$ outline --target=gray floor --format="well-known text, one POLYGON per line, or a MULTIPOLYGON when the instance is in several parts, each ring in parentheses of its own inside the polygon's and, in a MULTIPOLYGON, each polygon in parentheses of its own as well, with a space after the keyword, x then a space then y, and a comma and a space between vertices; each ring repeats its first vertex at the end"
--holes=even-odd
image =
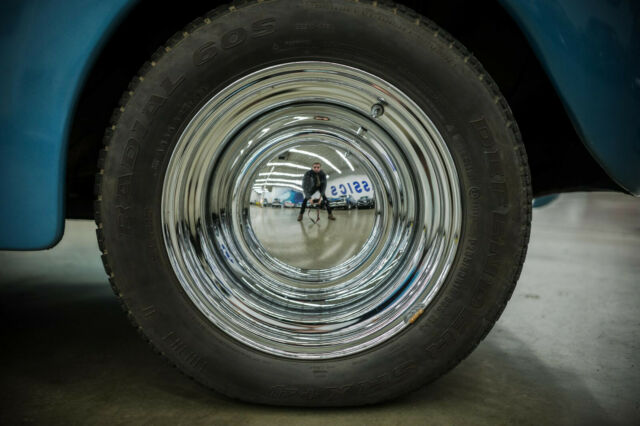
POLYGON ((487 424, 640 424, 640 200, 613 194, 566 194, 553 204, 534 211, 534 222, 528 257, 518 286, 500 321, 472 355, 447 376, 402 399, 374 407, 324 410, 275 408, 238 403, 204 389, 168 366, 144 344, 129 324, 112 295, 100 263, 91 222, 69 221, 63 242, 53 250, 33 253, 0 252, 0 321, 3 341, 0 350, 0 424, 281 424, 351 425, 356 424, 487 424))
POLYGON ((372 234, 375 218, 373 209, 332 210, 335 220, 328 220, 326 210, 308 209, 299 223, 297 219, 300 209, 296 208, 279 208, 251 206, 250 211, 251 224, 258 240, 268 253, 286 264, 306 269, 320 269, 334 267, 357 255, 372 234), (287 245, 282 244, 282 235, 286 235, 287 245))

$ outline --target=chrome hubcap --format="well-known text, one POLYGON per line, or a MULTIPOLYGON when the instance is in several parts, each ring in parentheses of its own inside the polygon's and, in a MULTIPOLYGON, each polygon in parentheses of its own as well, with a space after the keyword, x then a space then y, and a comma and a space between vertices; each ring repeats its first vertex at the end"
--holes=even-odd
POLYGON ((163 188, 162 215, 166 248, 174 270, 185 292, 204 316, 230 336, 254 348, 278 356, 306 359, 326 359, 348 355, 376 346, 403 330, 424 311, 443 283, 455 254, 461 225, 461 204, 456 169, 442 137, 425 113, 406 95, 386 81, 358 69, 325 62, 295 62, 267 68, 242 78, 220 92, 195 114, 179 139, 168 166, 163 188), (317 161, 328 176, 326 194, 335 210, 336 221, 329 221, 325 210, 309 209, 301 222, 296 221, 302 197, 302 176, 317 161))

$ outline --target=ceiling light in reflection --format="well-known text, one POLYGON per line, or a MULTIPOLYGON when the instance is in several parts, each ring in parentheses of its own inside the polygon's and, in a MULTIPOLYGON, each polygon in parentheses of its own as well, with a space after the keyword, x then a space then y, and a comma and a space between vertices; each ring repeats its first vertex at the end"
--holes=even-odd
POLYGON ((321 160, 330 167, 332 168, 340 174, 342 174, 341 170, 339 169, 334 165, 327 159, 321 155, 306 151, 300 150, 294 148, 289 150, 292 152, 301 154, 320 159, 321 160))
POLYGON ((286 183, 272 182, 274 183, 264 183, 259 186, 255 186, 251 189, 258 193, 271 192, 273 192, 265 188, 268 186, 271 187, 286 187, 291 188, 303 193, 305 191, 300 186, 292 184, 286 183))
POLYGON ((296 168, 306 170, 310 170, 310 168, 311 167, 293 163, 291 163, 290 163, 270 162, 272 163, 267 163, 267 166, 279 166, 296 168))
POLYGON ((300 192, 304 192, 303 188, 300 187, 296 185, 281 183, 276 183, 272 184, 269 184, 275 187, 286 187, 294 189, 300 192))
POLYGON ((255 183, 260 183, 264 185, 265 184, 278 182, 289 183, 298 185, 302 185, 302 181, 300 180, 294 180, 275 178, 267 178, 265 179, 257 179, 256 178, 255 183))
POLYGON ((259 176, 278 176, 297 177, 302 177, 305 175, 303 174, 296 174, 280 172, 267 172, 263 173, 259 173, 259 176))
POLYGON ((335 150, 335 151, 346 163, 351 170, 352 171, 354 171, 354 168, 350 162, 343 153, 336 149, 335 150))

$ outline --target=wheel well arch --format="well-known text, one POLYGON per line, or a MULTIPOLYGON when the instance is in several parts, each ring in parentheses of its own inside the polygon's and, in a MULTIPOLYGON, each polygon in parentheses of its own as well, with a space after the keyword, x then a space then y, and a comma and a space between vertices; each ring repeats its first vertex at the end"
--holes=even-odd
MULTIPOLYGON (((582 143, 556 93, 525 38, 513 20, 496 1, 478 2, 467 0, 456 0, 448 2, 427 2, 407 0, 401 3, 434 21, 466 46, 480 61, 497 83, 512 109, 521 131, 529 159, 534 196, 579 190, 622 190, 606 174, 593 158, 582 143), (544 127, 541 123, 540 111, 545 111, 544 127)), ((67 218, 93 218, 93 188, 97 162, 105 127, 109 125, 111 114, 131 79, 158 47, 163 45, 173 34, 183 28, 193 19, 204 15, 212 8, 224 3, 198 0, 184 4, 176 9, 148 0, 141 0, 128 14, 118 26, 96 59, 84 84, 73 115, 67 153, 66 190, 67 218)))

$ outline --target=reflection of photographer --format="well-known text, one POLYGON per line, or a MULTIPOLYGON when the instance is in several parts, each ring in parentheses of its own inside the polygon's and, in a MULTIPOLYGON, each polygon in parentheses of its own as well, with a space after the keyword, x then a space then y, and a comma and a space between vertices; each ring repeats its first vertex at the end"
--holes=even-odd
POLYGON ((325 206, 327 210, 329 220, 335 220, 335 218, 332 214, 332 210, 326 197, 325 192, 327 184, 327 178, 325 173, 321 169, 321 164, 316 162, 312 165, 312 169, 306 172, 303 178, 302 185, 304 193, 304 198, 297 221, 301 221, 304 213, 307 206, 307 202, 311 199, 312 194, 316 192, 320 192, 320 199, 316 199, 312 200, 312 204, 314 205, 319 203, 320 207, 325 206))

